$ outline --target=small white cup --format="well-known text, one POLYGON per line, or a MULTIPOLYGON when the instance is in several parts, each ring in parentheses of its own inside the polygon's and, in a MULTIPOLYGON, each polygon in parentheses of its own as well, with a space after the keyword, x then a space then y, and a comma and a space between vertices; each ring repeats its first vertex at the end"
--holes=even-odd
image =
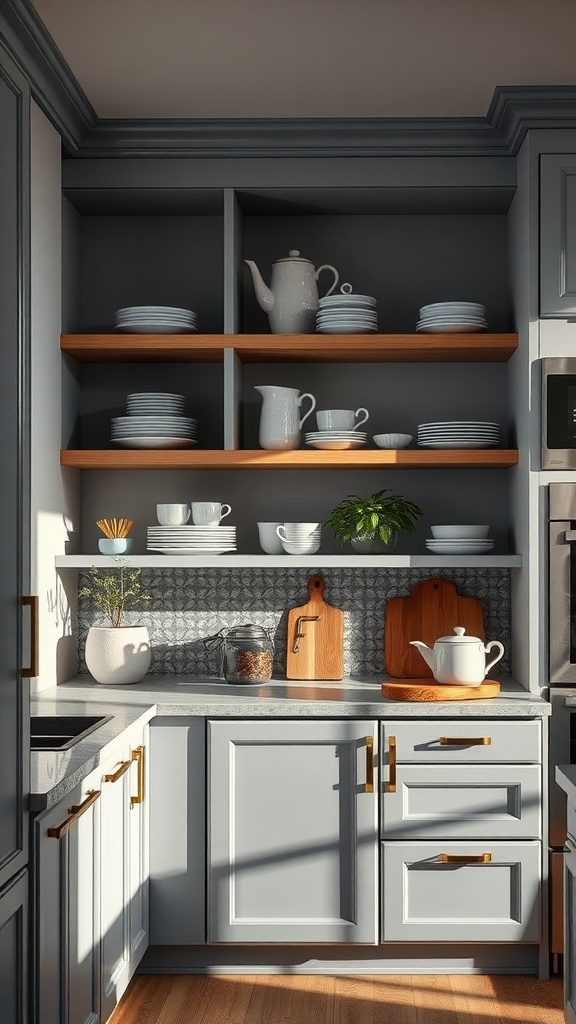
POLYGON ((156 504, 156 512, 158 521, 161 525, 168 526, 185 525, 188 521, 190 517, 190 506, 187 504, 156 504))
POLYGON ((232 510, 230 505, 225 503, 204 501, 204 502, 191 502, 192 519, 194 524, 200 526, 217 526, 232 510))
POLYGON ((321 545, 321 523, 285 523, 277 526, 276 532, 282 543, 284 550, 289 554, 308 553, 315 553, 321 545))
POLYGON ((355 430, 367 421, 369 417, 368 411, 365 408, 361 407, 355 411, 351 410, 339 409, 321 410, 316 412, 317 425, 319 430, 355 430), (363 417, 356 422, 356 417, 364 413, 363 417))
POLYGON ((282 543, 275 530, 280 524, 276 522, 258 522, 259 542, 263 551, 269 554, 279 554, 283 553, 283 548, 282 543))

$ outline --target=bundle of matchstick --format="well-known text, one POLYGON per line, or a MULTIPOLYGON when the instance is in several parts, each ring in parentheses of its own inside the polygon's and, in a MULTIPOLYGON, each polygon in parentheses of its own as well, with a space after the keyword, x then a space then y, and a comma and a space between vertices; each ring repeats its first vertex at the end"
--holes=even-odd
POLYGON ((128 536, 130 530, 133 525, 133 520, 122 518, 118 519, 115 518, 111 519, 105 519, 99 520, 96 524, 107 538, 124 538, 128 536))

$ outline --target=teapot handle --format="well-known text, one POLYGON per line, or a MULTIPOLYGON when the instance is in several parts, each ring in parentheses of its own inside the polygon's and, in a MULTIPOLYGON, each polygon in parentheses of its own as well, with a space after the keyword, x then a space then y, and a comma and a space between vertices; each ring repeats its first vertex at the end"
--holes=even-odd
POLYGON ((316 399, 311 393, 305 393, 300 395, 298 399, 298 407, 300 408, 302 404, 303 399, 306 398, 310 399, 311 405, 308 410, 300 420, 299 424, 299 428, 301 428, 304 422, 316 407, 316 399))
POLYGON ((499 649, 499 652, 496 657, 491 660, 486 666, 484 675, 486 676, 489 670, 503 657, 504 653, 504 647, 500 641, 494 640, 485 645, 485 653, 488 654, 491 649, 495 647, 499 649))
POLYGON ((322 270, 330 270, 334 275, 334 281, 331 286, 325 294, 327 296, 333 292, 337 285, 339 281, 339 275, 336 269, 331 265, 326 264, 319 267, 315 272, 315 280, 318 281, 319 275, 322 270))

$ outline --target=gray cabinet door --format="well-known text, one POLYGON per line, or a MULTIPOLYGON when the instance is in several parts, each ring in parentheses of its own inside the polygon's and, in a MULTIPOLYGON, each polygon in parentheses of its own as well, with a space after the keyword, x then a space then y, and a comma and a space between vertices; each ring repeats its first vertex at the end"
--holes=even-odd
POLYGON ((376 770, 377 723, 370 721, 209 721, 208 726, 208 942, 361 943, 378 943, 378 819, 376 770))
POLYGON ((26 983, 28 952, 27 940, 28 936, 28 875, 25 870, 13 880, 0 894, 0 1019, 15 1024, 24 1024, 28 1019, 28 987, 26 983))
POLYGON ((120 752, 119 756, 107 761, 102 767, 101 781, 102 795, 100 810, 100 972, 102 1021, 106 1021, 116 1006, 130 979, 129 897, 128 890, 128 872, 129 856, 128 833, 128 809, 130 801, 130 789, 131 761, 127 744, 120 752))
POLYGON ((548 154, 541 157, 540 312, 540 317, 562 317, 573 316, 576 312, 576 154, 548 154))
POLYGON ((22 644, 20 597, 29 590, 29 499, 28 486, 29 460, 28 416, 29 246, 29 91, 26 83, 0 45, 0 331, 2 358, 0 377, 0 476, 3 496, 0 501, 0 669, 0 749, 2 753, 2 769, 0 773, 0 888, 27 864, 27 824, 24 811, 28 797, 29 711, 27 680, 21 678, 22 644))
POLYGON ((564 856, 564 1011, 566 1024, 576 1024, 576 849, 569 841, 564 856))
POLYGON ((131 751, 132 766, 130 776, 130 797, 127 811, 128 819, 128 883, 127 888, 129 923, 129 953, 131 977, 143 956, 149 943, 149 834, 148 769, 149 729, 147 725, 142 732, 133 739, 134 745, 131 751))

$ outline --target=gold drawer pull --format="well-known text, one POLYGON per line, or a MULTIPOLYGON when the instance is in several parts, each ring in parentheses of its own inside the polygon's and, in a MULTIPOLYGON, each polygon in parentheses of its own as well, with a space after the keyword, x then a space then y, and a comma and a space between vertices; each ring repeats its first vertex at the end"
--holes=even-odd
POLYGON ((105 775, 102 781, 115 783, 117 781, 127 772, 131 765, 131 760, 125 760, 127 761, 120 762, 119 766, 114 773, 105 775))
POLYGON ((389 778, 388 791, 392 793, 396 793, 396 765, 397 759, 396 736, 390 736, 388 741, 389 751, 389 778))
POLYGON ((441 736, 439 740, 440 745, 446 746, 457 745, 491 745, 491 737, 487 736, 473 737, 447 737, 441 736))
POLYGON ((366 736, 366 773, 365 792, 370 793, 374 792, 374 741, 372 736, 366 736))
POLYGON ((138 766, 138 790, 136 796, 131 796, 131 806, 143 803, 145 796, 145 746, 139 746, 132 751, 132 761, 136 761, 138 766))
POLYGON ((439 856, 439 860, 443 863, 459 863, 461 864, 490 863, 492 859, 491 853, 487 853, 476 855, 453 855, 445 853, 441 853, 439 856))
POLYGON ((85 799, 78 805, 74 805, 68 808, 69 817, 59 826, 52 827, 47 830, 47 837, 59 839, 68 832, 74 823, 94 804, 101 794, 100 790, 89 790, 85 799))

